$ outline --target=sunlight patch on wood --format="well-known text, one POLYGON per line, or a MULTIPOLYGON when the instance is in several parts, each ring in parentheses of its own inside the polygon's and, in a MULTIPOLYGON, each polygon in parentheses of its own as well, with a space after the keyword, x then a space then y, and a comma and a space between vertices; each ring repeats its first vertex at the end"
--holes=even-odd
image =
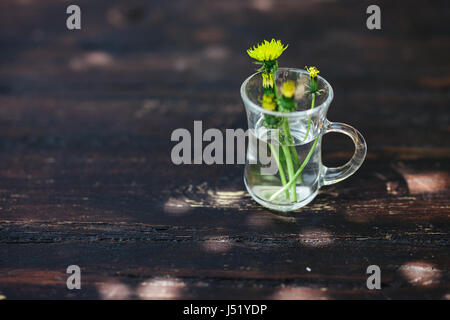
POLYGON ((73 70, 78 71, 85 71, 94 68, 104 68, 108 67, 113 64, 114 60, 112 56, 106 52, 98 51, 95 51, 79 55, 71 59, 69 63, 69 67, 73 70))
POLYGON ((213 192, 209 189, 208 193, 212 198, 218 206, 226 206, 237 203, 238 202, 244 197, 245 193, 245 191, 219 191, 213 192))
POLYGON ((98 291, 99 295, 102 300, 126 300, 130 298, 132 294, 132 290, 126 285, 119 282, 109 282, 105 283, 102 283, 97 286, 98 291))
POLYGON ((399 269, 404 278, 411 284, 415 286, 430 286, 434 284, 438 284, 441 277, 441 271, 437 267, 432 264, 426 262, 418 261, 416 262, 410 262, 403 265, 399 269))
POLYGON ((270 12, 274 5, 274 1, 272 0, 252 0, 250 3, 250 4, 252 8, 262 12, 270 12))
POLYGON ((276 290, 274 294, 272 295, 271 299, 278 300, 325 300, 329 299, 329 295, 327 293, 327 288, 315 289, 303 287, 286 287, 282 288, 276 290))
POLYGON ((321 229, 309 229, 301 231, 299 240, 304 246, 311 247, 323 247, 331 245, 335 240, 335 237, 329 232, 325 230, 321 229))
POLYGON ((137 294, 140 299, 147 300, 156 300, 177 299, 181 297, 182 292, 186 286, 184 282, 176 278, 154 278, 145 281, 141 283, 137 289, 137 294))
POLYGON ((218 238, 208 239, 204 241, 203 246, 204 250, 210 253, 223 253, 228 251, 232 248, 232 244, 230 240, 230 239, 222 237, 216 237, 218 238))
POLYGON ((448 185, 448 181, 449 177, 447 173, 441 172, 429 172, 425 173, 402 173, 407 183, 410 194, 434 193, 442 191, 446 189, 448 185))
POLYGON ((164 211, 170 215, 177 216, 179 216, 185 214, 191 210, 191 206, 182 198, 178 198, 170 197, 166 202, 164 205, 164 211))

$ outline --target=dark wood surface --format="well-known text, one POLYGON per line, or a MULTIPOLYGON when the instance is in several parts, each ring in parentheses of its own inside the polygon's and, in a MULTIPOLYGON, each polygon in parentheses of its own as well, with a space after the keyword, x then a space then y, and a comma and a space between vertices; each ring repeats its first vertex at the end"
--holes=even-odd
MULTIPOLYGON (((0 298, 105 298, 170 299, 185 298, 316 299, 365 298, 382 299, 409 298, 450 299, 449 272, 449 169, 450 9, 448 1, 377 1, 382 10, 382 30, 367 31, 365 10, 371 2, 359 1, 145 1, 77 1, 82 10, 82 31, 68 31, 65 26, 67 1, 0 1, 0 298), (246 119, 239 93, 240 84, 254 69, 244 50, 263 38, 278 37, 291 45, 279 61, 282 66, 318 65, 321 73, 334 86, 335 98, 327 118, 356 126, 368 142, 368 155, 361 169, 347 181, 323 189, 311 204, 295 213, 281 214, 269 211, 256 204, 244 190, 242 165, 172 165, 170 134, 175 128, 193 129, 193 120, 202 120, 204 128, 246 128, 246 119), (66 289, 66 267, 75 263, 82 269, 82 290, 66 289), (368 290, 366 268, 374 263, 382 269, 382 290, 368 290)), ((322 152, 326 166, 341 164, 352 156, 352 145, 345 137, 329 134, 322 152)))

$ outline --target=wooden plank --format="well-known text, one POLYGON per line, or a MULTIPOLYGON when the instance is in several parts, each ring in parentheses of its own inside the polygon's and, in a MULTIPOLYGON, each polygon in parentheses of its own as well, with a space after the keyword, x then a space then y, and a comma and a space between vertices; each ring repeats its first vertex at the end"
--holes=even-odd
MULTIPOLYGON (((408 298, 449 299, 449 165, 450 151, 448 113, 450 64, 448 59, 450 10, 448 2, 381 1, 383 30, 370 32, 365 26, 367 2, 283 1, 283 6, 271 1, 158 1, 121 4, 108 1, 79 1, 83 14, 83 31, 69 33, 65 27, 65 2, 3 0, 0 5, 0 296, 8 298, 32 298, 239 299, 333 299, 350 298, 385 299, 408 298), (244 50, 261 39, 276 36, 291 45, 280 60, 281 66, 317 65, 336 93, 327 118, 352 124, 363 133, 370 149, 363 167, 347 181, 323 189, 309 206, 290 214, 273 213, 257 205, 244 190, 241 165, 175 166, 170 161, 170 135, 175 128, 193 129, 193 120, 202 120, 205 128, 246 128, 247 124, 239 93, 240 84, 254 69, 244 50), (83 274, 83 290, 76 292, 65 289, 66 269, 69 264, 80 264, 83 274), (371 291, 366 288, 366 267, 372 263, 382 267, 382 291, 371 291)), ((353 155, 351 143, 330 133, 323 142, 324 164, 331 166, 342 164, 353 155)))

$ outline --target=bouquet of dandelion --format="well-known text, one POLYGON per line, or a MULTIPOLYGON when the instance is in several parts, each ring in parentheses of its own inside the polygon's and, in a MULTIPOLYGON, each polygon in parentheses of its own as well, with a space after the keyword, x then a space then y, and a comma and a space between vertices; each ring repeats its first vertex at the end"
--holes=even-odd
MULTIPOLYGON (((313 185, 318 183, 319 172, 320 168, 317 163, 309 164, 311 158, 320 159, 320 155, 316 149, 320 136, 315 125, 314 135, 312 133, 312 115, 298 112, 298 104, 297 100, 301 101, 303 108, 307 101, 310 109, 314 109, 317 95, 325 90, 319 90, 317 78, 319 71, 316 67, 306 67, 306 71, 297 69, 294 73, 285 68, 285 73, 290 75, 283 79, 282 75, 277 79, 278 69, 278 59, 288 46, 282 44, 280 40, 272 39, 247 50, 248 55, 255 60, 254 63, 260 66, 256 75, 260 77, 259 82, 263 89, 258 91, 263 94, 258 98, 259 106, 265 110, 260 113, 259 125, 266 131, 265 141, 278 170, 276 177, 270 176, 262 177, 251 165, 246 168, 245 180, 247 188, 257 201, 268 207, 284 211, 283 206, 291 204, 298 204, 313 198, 318 189, 313 185), (295 126, 295 135, 291 127, 293 122, 295 126), (305 176, 305 168, 309 169, 305 176)), ((249 88, 248 95, 253 94, 249 88)), ((250 82, 246 87, 251 88, 250 82)))

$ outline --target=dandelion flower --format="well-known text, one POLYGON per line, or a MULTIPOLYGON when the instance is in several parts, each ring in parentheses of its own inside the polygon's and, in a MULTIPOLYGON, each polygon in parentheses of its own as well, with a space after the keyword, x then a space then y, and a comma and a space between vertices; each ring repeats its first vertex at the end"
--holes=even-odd
POLYGON ((269 42, 266 40, 260 44, 255 47, 248 49, 247 52, 250 57, 260 62, 273 61, 277 59, 289 45, 283 45, 280 40, 273 39, 269 42))
POLYGON ((316 78, 318 73, 320 72, 315 66, 309 67, 307 67, 305 66, 306 71, 308 71, 311 78, 316 78))
POLYGON ((276 102, 273 95, 269 95, 265 94, 264 93, 262 103, 262 107, 267 110, 274 111, 276 108, 276 102))
POLYGON ((293 112, 297 107, 294 96, 296 87, 295 86, 295 82, 290 80, 289 80, 282 83, 281 90, 282 97, 279 101, 279 111, 284 112, 293 112))
POLYGON ((274 84, 274 75, 272 73, 268 73, 264 72, 263 74, 262 72, 263 86, 265 88, 273 88, 274 84))
POLYGON ((284 97, 288 98, 292 98, 295 92, 295 82, 290 80, 286 81, 282 84, 281 92, 284 97))

